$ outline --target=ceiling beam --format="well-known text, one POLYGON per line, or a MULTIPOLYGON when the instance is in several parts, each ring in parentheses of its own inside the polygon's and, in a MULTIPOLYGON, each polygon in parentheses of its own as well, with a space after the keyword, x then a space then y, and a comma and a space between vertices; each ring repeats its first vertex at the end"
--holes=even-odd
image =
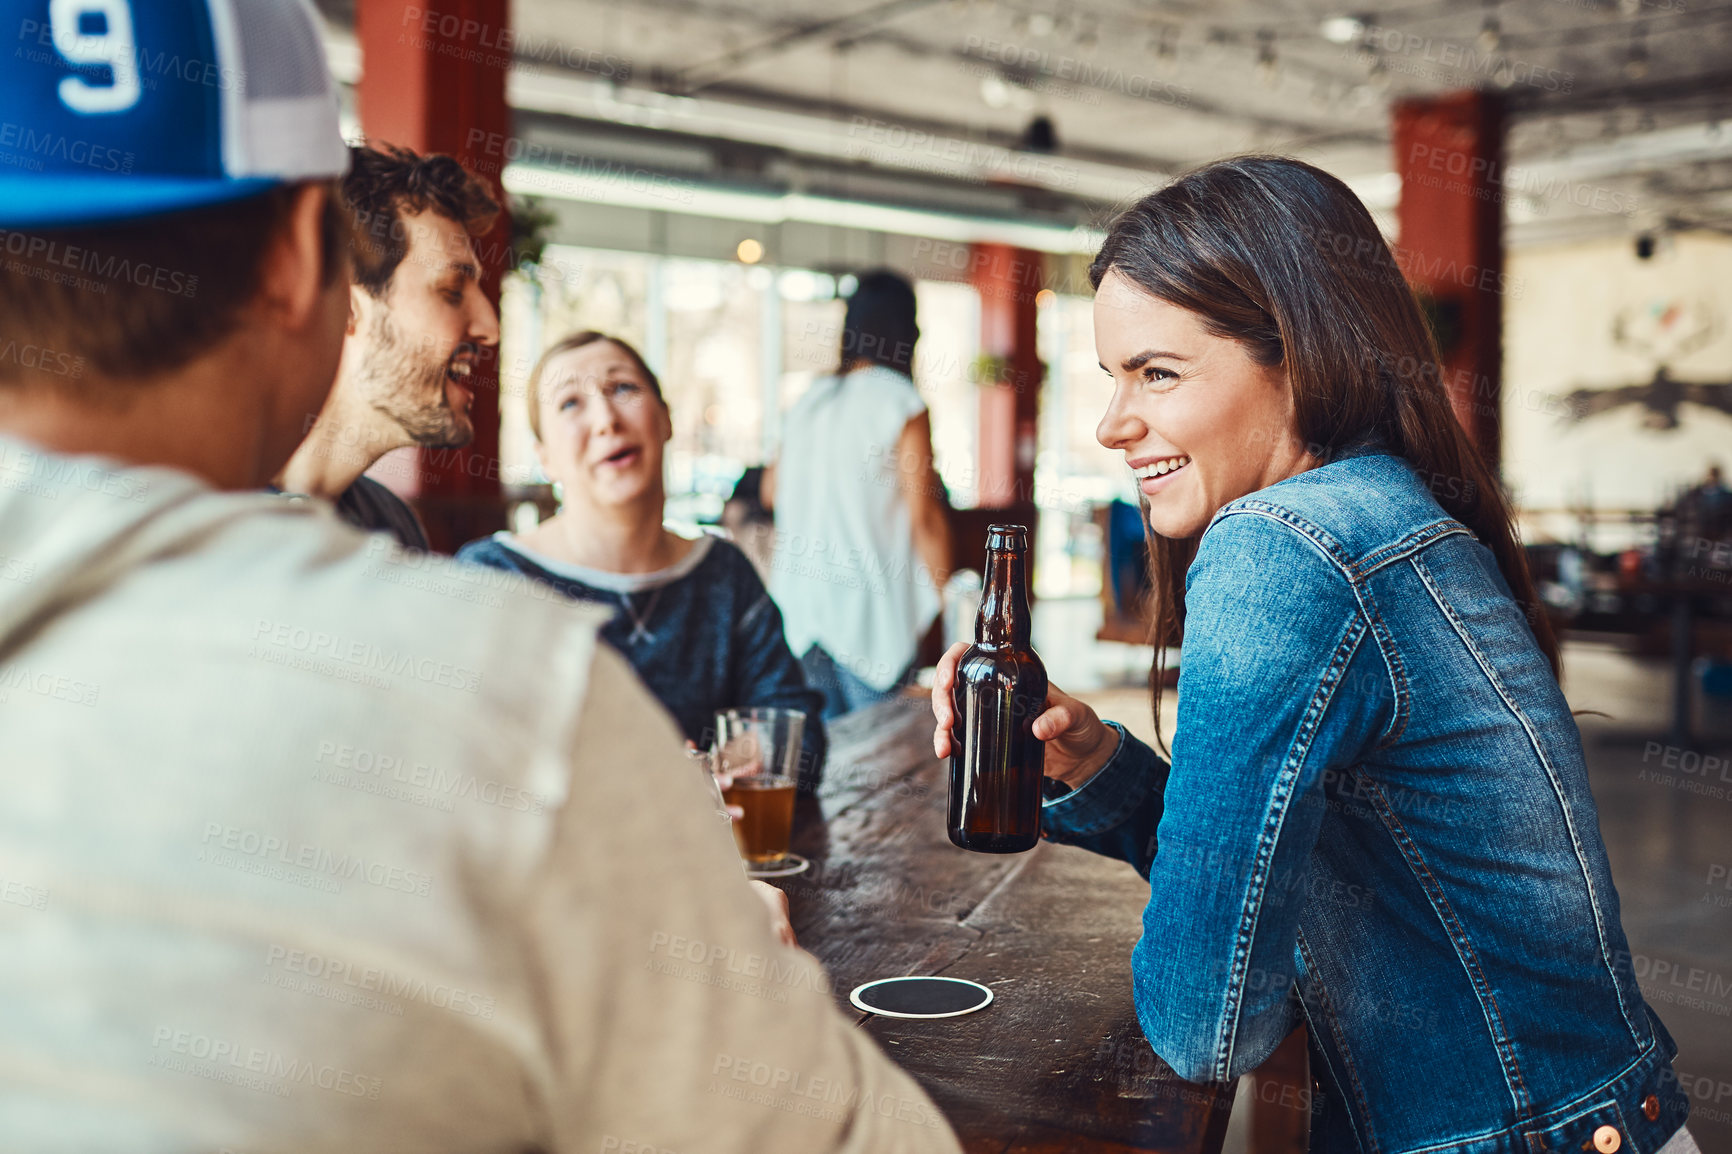
POLYGON ((672 78, 676 92, 688 95, 710 86, 746 64, 759 62, 816 40, 841 40, 857 35, 911 11, 932 6, 940 0, 881 0, 881 2, 857 12, 791 29, 749 46, 731 51, 711 61, 675 72, 672 78))
POLYGON ((1509 93, 1511 112, 1524 116, 1567 116, 1617 110, 1648 108, 1694 101, 1718 102, 1732 112, 1732 70, 1721 69, 1688 77, 1574 90, 1568 93, 1551 93, 1532 88, 1509 93))

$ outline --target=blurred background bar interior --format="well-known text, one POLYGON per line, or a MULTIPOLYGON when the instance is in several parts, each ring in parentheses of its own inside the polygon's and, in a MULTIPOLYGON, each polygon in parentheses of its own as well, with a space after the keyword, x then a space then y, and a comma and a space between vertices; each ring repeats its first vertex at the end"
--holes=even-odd
MULTIPOLYGON (((349 131, 454 154, 510 193, 511 218, 483 248, 503 317, 499 402, 468 452, 389 457, 374 473, 417 504, 437 545, 533 523, 557 505, 535 462, 522 395, 544 344, 585 327, 626 337, 661 377, 675 422, 668 460, 669 516, 677 528, 717 530, 742 475, 776 456, 780 414, 836 362, 843 303, 859 271, 889 266, 916 282, 921 333, 913 376, 930 409, 937 466, 953 511, 958 568, 978 569, 988 521, 1019 520, 1033 529, 1037 645, 1054 680, 1148 730, 1142 527, 1131 475, 1093 436, 1111 390, 1093 349, 1088 261, 1115 209, 1194 164, 1245 151, 1303 157, 1345 179, 1377 218, 1432 321, 1459 416, 1512 492, 1547 611, 1566 638, 1566 690, 1581 719, 1642 985, 1683 1046, 1677 1065, 1698 1110, 1691 1125, 1706 1154, 1732 1154, 1732 700, 1732 499, 1709 471, 1732 460, 1732 124, 1732 1, 1568 0, 1203 4, 1122 0, 887 0, 834 7, 786 0, 514 0, 320 0, 349 131)), ((1228 1149, 1244 1148, 1256 1095, 1242 1093, 1228 1149)), ((964 595, 925 650, 971 627, 964 595)), ((735 537, 767 561, 766 532, 735 537)))

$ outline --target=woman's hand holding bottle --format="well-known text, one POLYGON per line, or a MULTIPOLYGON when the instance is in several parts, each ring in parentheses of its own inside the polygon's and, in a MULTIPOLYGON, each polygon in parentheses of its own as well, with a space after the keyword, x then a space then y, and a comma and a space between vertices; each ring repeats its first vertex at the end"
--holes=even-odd
MULTIPOLYGON (((1034 736, 1045 743, 1044 774, 1075 790, 1092 777, 1116 751, 1119 739, 1117 731, 1103 723, 1092 708, 1049 684, 1045 708, 1032 725, 1034 736)), ((957 667, 970 643, 960 641, 949 648, 938 663, 932 689, 932 707, 937 724, 934 736, 934 754, 942 759, 951 755, 958 741, 953 728, 959 723, 952 703, 957 667)))

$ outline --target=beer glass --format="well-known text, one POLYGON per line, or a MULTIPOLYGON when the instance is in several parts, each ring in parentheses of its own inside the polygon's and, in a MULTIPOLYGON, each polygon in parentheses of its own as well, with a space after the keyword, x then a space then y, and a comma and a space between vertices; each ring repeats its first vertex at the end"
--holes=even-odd
POLYGON ((778 708, 748 708, 717 712, 716 721, 717 740, 713 760, 714 771, 731 779, 722 792, 727 804, 740 807, 744 815, 733 827, 741 852, 751 873, 776 872, 788 865, 794 805, 805 716, 803 711, 778 708))
POLYGON ((715 751, 694 748, 687 751, 688 759, 700 769, 707 784, 718 815, 724 821, 732 821, 732 815, 728 812, 726 803, 714 772, 715 751))

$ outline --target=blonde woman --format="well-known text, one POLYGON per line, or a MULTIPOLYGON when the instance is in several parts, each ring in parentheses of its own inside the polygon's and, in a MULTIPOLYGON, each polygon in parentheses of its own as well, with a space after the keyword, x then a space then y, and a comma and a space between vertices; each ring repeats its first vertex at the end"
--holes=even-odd
POLYGON ((457 554, 461 560, 522 573, 577 599, 614 606, 617 614, 601 635, 624 655, 692 742, 707 743, 716 710, 738 707, 779 707, 803 710, 807 716, 800 774, 804 791, 816 786, 826 749, 819 694, 810 690, 783 636, 782 616, 744 553, 718 537, 685 538, 664 528, 663 448, 672 437, 671 417, 656 376, 629 343, 588 330, 565 338, 547 350, 531 374, 526 397, 539 460, 546 475, 563 487, 561 512, 523 535, 502 532, 468 544, 457 554))

